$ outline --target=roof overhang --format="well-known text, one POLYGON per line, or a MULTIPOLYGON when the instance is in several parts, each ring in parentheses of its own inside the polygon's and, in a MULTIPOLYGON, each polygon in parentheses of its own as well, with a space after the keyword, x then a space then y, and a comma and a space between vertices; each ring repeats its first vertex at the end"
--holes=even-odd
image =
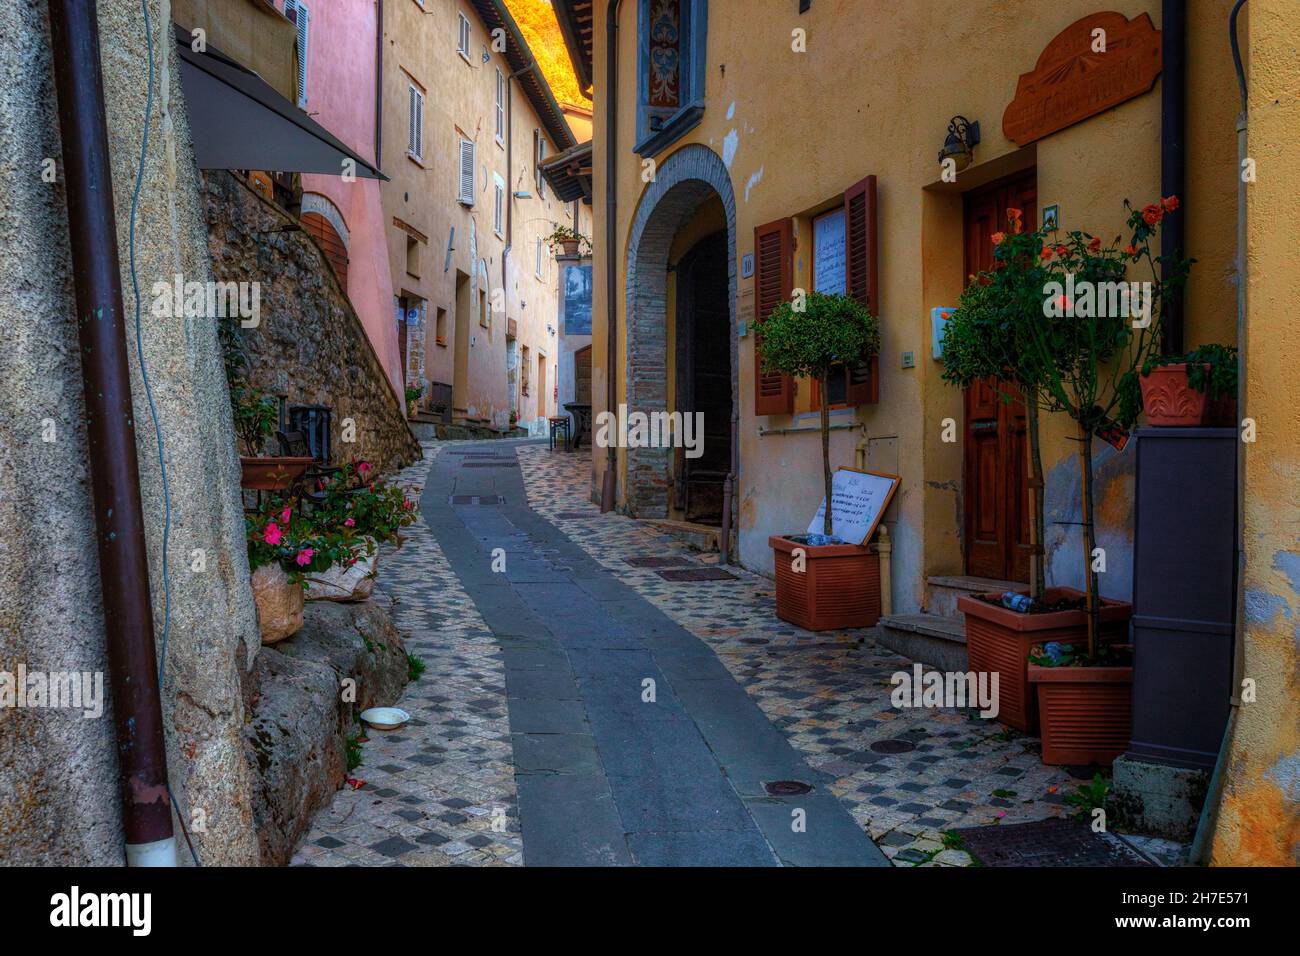
POLYGON ((592 0, 552 0, 552 4, 579 83, 584 93, 590 94, 593 87, 593 37, 594 25, 592 0))
POLYGON ((193 52, 190 32, 173 23, 195 158, 200 169, 239 169, 343 175, 351 161, 357 177, 385 180, 389 178, 270 86, 256 74, 209 45, 203 53, 193 52))
POLYGON ((590 204, 592 197, 592 144, 590 140, 565 150, 546 160, 540 164, 540 170, 556 194, 562 201, 569 202, 581 199, 590 204))

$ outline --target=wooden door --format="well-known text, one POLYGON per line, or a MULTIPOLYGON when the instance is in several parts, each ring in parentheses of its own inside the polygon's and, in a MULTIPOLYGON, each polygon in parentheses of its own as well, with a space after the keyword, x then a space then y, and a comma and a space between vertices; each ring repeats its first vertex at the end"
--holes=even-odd
MULTIPOLYGON (((1027 464, 1028 444, 1026 413, 1023 401, 1005 401, 1004 394, 1017 395, 1013 386, 991 379, 964 390, 964 531, 966 570, 969 575, 1016 581, 1028 581, 1031 544, 1029 526, 1027 464)), ((1037 222, 1036 174, 1031 170, 968 193, 965 198, 965 270, 967 276, 994 268, 992 233, 1008 230, 1006 210, 1013 207, 1021 210, 1027 229, 1037 222)))

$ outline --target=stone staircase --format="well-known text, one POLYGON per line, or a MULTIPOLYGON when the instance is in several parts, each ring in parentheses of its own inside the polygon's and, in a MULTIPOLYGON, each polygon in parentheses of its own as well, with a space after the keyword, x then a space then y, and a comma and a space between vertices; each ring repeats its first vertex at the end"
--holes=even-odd
POLYGON ((503 431, 486 423, 467 420, 451 424, 446 424, 442 418, 420 413, 408 419, 408 424, 418 440, 422 441, 443 440, 477 440, 528 437, 527 429, 516 427, 503 431))
POLYGON ((986 592, 1000 592, 1026 588, 1024 583, 968 576, 934 576, 927 579, 925 606, 921 613, 882 615, 876 630, 875 640, 882 645, 916 661, 946 671, 964 671, 968 669, 964 617, 957 609, 958 596, 986 592))

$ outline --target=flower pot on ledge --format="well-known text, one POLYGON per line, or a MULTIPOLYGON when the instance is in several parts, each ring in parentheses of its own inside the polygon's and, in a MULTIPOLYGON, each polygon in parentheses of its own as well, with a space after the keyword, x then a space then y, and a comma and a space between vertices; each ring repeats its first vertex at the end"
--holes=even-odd
MULTIPOLYGON (((974 596, 958 596, 958 609, 964 613, 968 661, 971 672, 999 673, 999 723, 1032 734, 1038 727, 1038 703, 1028 679, 1028 656, 1032 645, 1053 642, 1076 645, 1087 642, 1087 613, 1082 609, 1033 614, 1022 614, 974 596)), ((1132 606, 1126 602, 1102 598, 1099 639, 1108 642, 1126 642, 1132 606)), ((1082 598, 1084 593, 1071 588, 1047 588, 1043 600, 1049 604, 1065 598, 1082 598)), ((991 593, 982 596, 999 602, 1001 594, 991 593)))
POLYGON ((1154 367, 1148 374, 1138 376, 1148 425, 1161 427, 1233 426, 1235 418, 1235 398, 1229 394, 1213 400, 1209 399, 1207 392, 1198 391, 1190 385, 1186 362, 1154 367))
POLYGON ((315 461, 310 457, 241 457, 241 488, 258 491, 283 491, 292 486, 315 461))
POLYGON ((1050 765, 1109 765, 1129 747, 1132 727, 1132 666, 1063 667, 1042 667, 1030 664, 1028 668, 1028 681, 1037 689, 1037 702, 1041 721, 1042 761, 1050 765))
POLYGON ((776 589, 776 613, 780 619, 812 631, 875 626, 881 612, 879 556, 872 547, 847 544, 806 545, 782 536, 770 536, 768 545, 774 550, 776 589), (804 556, 804 571, 795 571, 796 549, 802 549, 804 556))

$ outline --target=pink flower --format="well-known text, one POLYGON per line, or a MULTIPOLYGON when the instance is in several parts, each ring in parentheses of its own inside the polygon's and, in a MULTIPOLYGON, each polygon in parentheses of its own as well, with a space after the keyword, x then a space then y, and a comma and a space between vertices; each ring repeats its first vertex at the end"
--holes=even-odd
POLYGON ((314 549, 310 548, 303 548, 298 554, 295 560, 298 565, 304 567, 312 562, 314 553, 314 549))
POLYGON ((263 533, 263 539, 266 544, 271 545, 278 545, 281 541, 281 528, 273 521, 268 523, 263 533))
POLYGON ((371 469, 371 465, 368 462, 362 461, 358 463, 357 468, 358 473, 362 475, 366 474, 371 469))
POLYGON ((344 522, 345 527, 351 527, 355 526, 355 520, 349 516, 344 522))
POLYGON ((286 506, 283 510, 280 517, 280 521, 287 525, 290 521, 292 512, 290 506, 286 506))

